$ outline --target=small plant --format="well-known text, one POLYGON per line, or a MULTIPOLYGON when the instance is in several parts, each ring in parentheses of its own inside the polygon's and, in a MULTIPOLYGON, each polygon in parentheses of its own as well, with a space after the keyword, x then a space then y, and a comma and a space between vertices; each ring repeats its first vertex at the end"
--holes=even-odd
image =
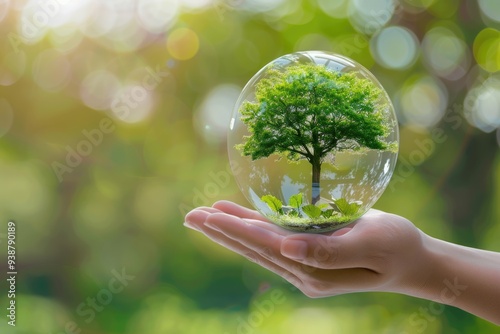
POLYGON ((314 229, 320 231, 329 229, 332 226, 345 224, 359 218, 361 205, 359 202, 348 202, 345 198, 335 199, 328 203, 308 204, 303 204, 303 194, 299 193, 289 198, 288 205, 284 205, 279 199, 271 195, 262 196, 261 200, 266 203, 273 212, 277 221, 281 223, 284 227, 291 228, 295 230, 304 231, 314 229))

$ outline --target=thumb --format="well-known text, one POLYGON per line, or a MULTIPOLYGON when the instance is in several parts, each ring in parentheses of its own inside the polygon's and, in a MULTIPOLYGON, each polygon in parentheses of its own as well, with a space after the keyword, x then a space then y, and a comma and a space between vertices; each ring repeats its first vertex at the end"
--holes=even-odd
POLYGON ((282 255, 293 260, 313 267, 325 269, 360 268, 366 267, 366 254, 364 244, 356 240, 355 233, 339 229, 338 233, 330 235, 308 234, 292 235, 284 238, 281 244, 280 251, 282 255))

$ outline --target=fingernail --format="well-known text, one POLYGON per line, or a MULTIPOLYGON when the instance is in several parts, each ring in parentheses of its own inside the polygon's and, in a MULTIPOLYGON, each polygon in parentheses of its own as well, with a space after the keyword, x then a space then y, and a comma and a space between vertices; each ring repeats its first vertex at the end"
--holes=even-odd
POLYGON ((198 231, 200 231, 200 229, 195 225, 188 222, 184 222, 184 224, 183 225, 191 229, 198 231))
POLYGON ((281 247, 281 251, 282 255, 292 259, 301 260, 305 259, 307 255, 307 251, 308 245, 305 241, 299 240, 289 239, 285 239, 282 243, 281 247))

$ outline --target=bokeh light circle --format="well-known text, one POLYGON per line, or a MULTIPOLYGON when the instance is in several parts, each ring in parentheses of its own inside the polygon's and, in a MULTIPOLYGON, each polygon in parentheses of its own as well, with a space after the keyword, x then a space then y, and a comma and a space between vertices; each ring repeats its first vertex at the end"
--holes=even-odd
POLYGON ((349 2, 348 0, 318 0, 318 4, 321 9, 328 15, 334 18, 343 18, 347 17, 348 14, 349 2))
POLYGON ((224 2, 222 2, 222 6, 223 6, 227 9, 239 8, 243 8, 250 11, 257 12, 269 12, 275 10, 279 10, 281 5, 282 5, 288 2, 285 0, 227 0, 224 2))
POLYGON ((167 39, 167 49, 172 57, 178 60, 187 60, 193 58, 197 53, 199 49, 199 39, 197 34, 192 30, 188 28, 178 28, 170 33, 167 39))
POLYGON ((495 22, 500 22, 500 1, 496 0, 478 0, 478 2, 481 12, 486 16, 492 20, 497 21, 495 22))
POLYGON ((496 130, 500 125, 500 79, 496 77, 490 77, 479 85, 469 91, 465 99, 465 116, 470 124, 483 131, 489 133, 496 130))
POLYGON ((336 54, 314 51, 298 52, 280 57, 265 66, 250 80, 242 91, 233 110, 228 133, 228 152, 234 175, 243 194, 256 209, 276 224, 295 231, 320 232, 337 229, 349 223, 367 211, 378 199, 385 189, 392 175, 397 157, 398 133, 397 122, 392 104, 386 92, 374 76, 365 68, 352 60, 336 54), (369 119, 370 129, 359 132, 365 134, 373 130, 378 134, 371 138, 381 143, 379 148, 363 146, 361 137, 353 137, 353 131, 366 125, 369 119), (250 146, 265 153, 256 155, 246 152, 242 147, 252 134, 260 138, 250 146), (265 196, 271 196, 282 204, 283 208, 278 210, 269 203, 270 197, 265 196), (277 154, 279 150, 301 154, 301 159, 292 162, 293 158, 289 153, 277 154), (320 172, 311 170, 314 159, 319 159, 320 172), (353 211, 343 211, 347 206, 353 211))
POLYGON ((23 43, 32 44, 39 42, 46 34, 50 25, 51 19, 56 11, 53 9, 48 12, 43 9, 44 3, 32 0, 28 0, 25 6, 22 7, 21 16, 20 20, 18 22, 18 31, 20 36, 22 37, 23 43))
POLYGON ((6 16, 9 11, 10 0, 0 0, 0 22, 4 21, 3 20, 6 16))
POLYGON ((403 87, 397 95, 396 100, 398 115, 401 122, 410 125, 423 128, 429 128, 437 124, 444 115, 448 102, 448 93, 446 88, 438 79, 425 75, 423 76, 416 76, 412 77, 405 82, 403 87))
POLYGON ((120 82, 114 74, 107 70, 97 70, 88 74, 81 83, 80 96, 85 105, 96 110, 105 110, 110 108, 116 93, 120 86, 120 82))
POLYGON ((52 49, 48 49, 38 55, 33 65, 33 80, 39 87, 47 91, 57 91, 65 87, 69 83, 71 76, 71 67, 69 62, 64 55, 52 49))
POLYGON ((79 27, 82 33, 86 36, 90 38, 96 39, 106 35, 107 34, 112 31, 113 27, 117 25, 120 19, 121 22, 131 17, 130 12, 126 12, 120 18, 116 11, 110 3, 102 2, 96 2, 91 8, 92 20, 86 20, 79 27))
POLYGON ((194 116, 194 124, 198 133, 202 135, 206 142, 212 144, 220 144, 226 140, 228 126, 231 116, 231 111, 236 102, 241 90, 241 87, 231 84, 225 84, 217 86, 211 90, 203 100, 201 104, 198 108, 194 116))
POLYGON ((49 36, 51 43, 57 51, 64 53, 70 53, 73 51, 82 43, 84 35, 78 28, 73 25, 66 25, 66 26, 53 30, 49 36))
POLYGON ((175 22, 178 14, 180 5, 178 0, 143 0, 138 2, 138 5, 137 9, 140 22, 150 33, 160 33, 165 31, 169 26, 175 22))
POLYGON ((192 10, 195 9, 195 10, 209 6, 211 4, 211 0, 183 0, 182 3, 182 5, 187 7, 192 10))
POLYGON ((485 70, 492 73, 500 70, 500 31, 492 28, 485 28, 477 35, 474 41, 473 46, 474 57, 475 57, 477 63, 485 70))
POLYGON ((405 69, 413 65, 418 55, 418 39, 411 31, 406 28, 397 26, 393 26, 382 29, 371 41, 371 46, 372 54, 379 64, 387 68, 400 70, 405 69))
POLYGON ((349 2, 349 20, 354 28, 360 32, 367 35, 375 34, 389 22, 394 14, 395 10, 395 0, 353 0, 349 2))
POLYGON ((452 31, 444 27, 436 27, 429 30, 426 34, 423 40, 422 45, 424 60, 427 66, 436 74, 442 77, 452 80, 457 80, 463 77, 468 71, 470 64, 470 57, 468 48, 465 42, 452 31))
POLYGON ((155 105, 154 92, 147 87, 140 84, 133 84, 131 83, 117 89, 117 90, 111 103, 111 109, 113 116, 122 121, 128 123, 136 123, 144 120, 151 114, 155 105))
POLYGON ((413 14, 420 13, 424 11, 429 9, 430 6, 434 4, 437 0, 400 0, 400 5, 404 6, 405 11, 409 12, 413 14))

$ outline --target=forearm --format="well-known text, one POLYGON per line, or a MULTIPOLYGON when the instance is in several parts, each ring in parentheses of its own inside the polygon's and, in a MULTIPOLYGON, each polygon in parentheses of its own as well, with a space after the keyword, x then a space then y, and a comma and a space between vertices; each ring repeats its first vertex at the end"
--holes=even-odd
POLYGON ((460 246, 426 236, 424 241, 425 257, 428 262, 426 270, 431 271, 428 279, 418 297, 429 299, 437 302, 457 307, 494 323, 500 325, 500 253, 492 252, 460 246))

